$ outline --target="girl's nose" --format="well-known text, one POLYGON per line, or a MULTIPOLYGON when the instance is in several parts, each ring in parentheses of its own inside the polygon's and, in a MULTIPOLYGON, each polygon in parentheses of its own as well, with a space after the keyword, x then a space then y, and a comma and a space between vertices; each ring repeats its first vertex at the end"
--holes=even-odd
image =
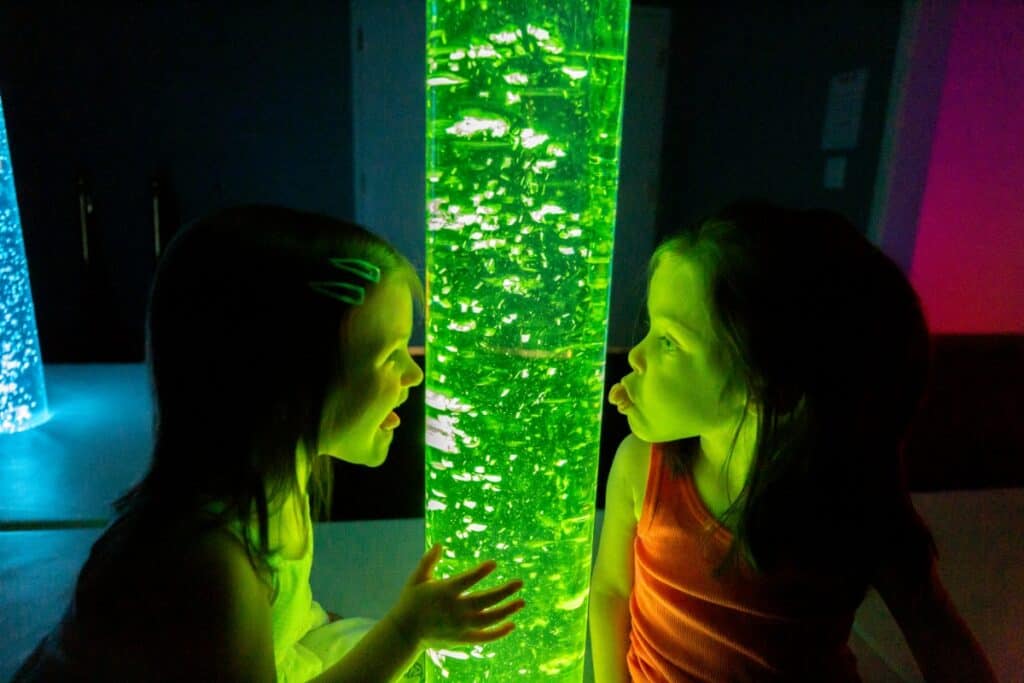
POLYGON ((415 361, 410 359, 410 368, 402 375, 403 386, 417 386, 422 383, 424 376, 423 371, 415 361))
POLYGON ((641 348, 642 342, 632 348, 627 355, 628 363, 633 370, 638 373, 642 373, 644 369, 644 362, 641 348))

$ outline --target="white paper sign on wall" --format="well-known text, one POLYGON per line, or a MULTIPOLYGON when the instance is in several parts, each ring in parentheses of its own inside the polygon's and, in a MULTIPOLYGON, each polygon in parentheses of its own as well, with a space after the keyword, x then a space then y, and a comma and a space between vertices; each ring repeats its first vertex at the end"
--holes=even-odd
POLYGON ((827 102, 822 137, 822 149, 827 151, 838 150, 848 150, 856 148, 864 103, 868 73, 867 67, 835 75, 831 80, 827 102))

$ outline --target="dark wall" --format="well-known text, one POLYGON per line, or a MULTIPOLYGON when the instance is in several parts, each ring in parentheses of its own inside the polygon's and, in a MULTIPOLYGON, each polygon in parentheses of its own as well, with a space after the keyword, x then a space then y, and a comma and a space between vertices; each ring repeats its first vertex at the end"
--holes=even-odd
MULTIPOLYGON (((161 181, 164 232, 223 205, 246 201, 276 202, 347 217, 353 214, 349 21, 347 2, 189 2, 142 4, 49 2, 0 4, 0 92, 3 96, 44 359, 48 362, 141 361, 143 312, 154 262, 151 181, 161 181), (76 181, 83 178, 92 204, 89 266, 83 264, 76 181)), ((871 203, 900 16, 898 1, 867 8, 858 2, 763 3, 747 2, 668 4, 674 8, 658 229, 662 234, 740 195, 758 194, 800 205, 818 205, 843 211, 865 230, 871 203), (829 80, 836 73, 867 66, 868 90, 858 148, 848 153, 847 185, 842 190, 825 190, 821 181, 826 154, 819 148, 829 80)))
MULTIPOLYGON (((165 229, 225 205, 246 201, 277 202, 345 217, 353 214, 349 18, 346 0, 301 3, 222 1, 154 4, 51 2, 0 3, 0 81, 44 358, 48 362, 141 361, 142 318, 153 265, 150 183, 158 177, 164 193, 165 229), (85 177, 94 204, 91 267, 82 265, 76 178, 85 177)), ((871 204, 900 20, 900 2, 778 2, 636 2, 674 7, 658 224, 663 234, 738 196, 756 194, 799 205, 818 205, 842 211, 865 230, 871 204), (829 81, 835 74, 865 66, 869 72, 858 147, 848 153, 847 185, 841 190, 824 190, 821 139, 829 81)), ((1021 480, 1019 468, 1008 474, 991 463, 1012 461, 1001 454, 984 467, 964 453, 1006 454, 1019 449, 1019 436, 983 443, 979 436, 995 433, 985 414, 1012 421, 1010 412, 982 411, 952 449, 948 433, 923 429, 908 448, 914 489, 1004 485, 1021 480)), ((422 513, 422 429, 407 428, 380 470, 340 466, 336 513, 339 518, 414 516, 422 513)), ((982 385, 965 392, 957 382, 979 376, 973 367, 951 357, 937 362, 942 378, 923 423, 949 426, 960 411, 952 398, 986 391, 982 385)), ((599 506, 614 448, 628 430, 624 420, 605 403, 599 476, 599 506)), ((629 371, 623 353, 609 354, 608 385, 629 371)), ((422 424, 422 402, 412 398, 403 408, 405 425, 422 424)))
POLYGON ((220 1, 216 2, 130 3, 29 2, 0 4, 0 81, 44 361, 140 361, 143 356, 143 314, 154 263, 151 181, 159 177, 166 230, 227 204, 254 201, 276 202, 344 217, 352 214, 351 127, 348 2, 334 0, 301 3, 220 1), (90 267, 83 265, 76 179, 84 176, 92 201, 90 267))
POLYGON ((901 17, 900 2, 865 3, 849 1, 759 2, 733 1, 680 3, 674 14, 673 49, 665 126, 659 228, 662 234, 694 221, 740 195, 758 195, 798 206, 830 208, 846 215, 866 234, 872 201, 901 17), (849 152, 824 152, 820 146, 831 77, 864 67, 868 70, 867 87, 857 147, 849 152), (838 154, 847 156, 846 185, 840 189, 825 189, 823 181, 826 156, 838 154))

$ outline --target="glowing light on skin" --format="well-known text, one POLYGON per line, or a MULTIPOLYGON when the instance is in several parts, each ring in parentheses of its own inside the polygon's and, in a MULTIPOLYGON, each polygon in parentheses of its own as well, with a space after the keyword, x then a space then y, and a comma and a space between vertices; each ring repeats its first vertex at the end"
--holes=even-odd
POLYGON ((434 575, 446 578, 493 557, 499 564, 483 585, 490 587, 521 577, 526 608, 514 615, 517 628, 505 639, 482 645, 428 650, 428 681, 582 681, 591 560, 625 61, 628 0, 583 0, 556 4, 526 0, 432 0, 428 4, 427 79, 427 241, 426 459, 425 514, 427 547, 439 541, 446 549, 434 575))
POLYGON ((48 417, 43 369, 26 258, 2 104, 0 99, 0 434, 24 431, 43 423, 48 417))

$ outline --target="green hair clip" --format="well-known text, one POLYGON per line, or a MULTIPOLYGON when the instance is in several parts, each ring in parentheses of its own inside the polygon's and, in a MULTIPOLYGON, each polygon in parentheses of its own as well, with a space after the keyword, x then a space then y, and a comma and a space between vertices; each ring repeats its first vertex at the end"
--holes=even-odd
MULTIPOLYGON (((343 282, 329 281, 309 282, 310 287, 319 293, 352 305, 361 305, 365 300, 366 291, 363 286, 343 282)), ((367 261, 356 258, 329 258, 330 264, 339 269, 347 271, 365 280, 375 283, 379 283, 381 274, 379 267, 367 261)))
POLYGON ((356 258, 330 258, 330 263, 337 268, 348 271, 364 279, 377 283, 380 281, 381 273, 380 268, 374 264, 364 260, 356 258))

